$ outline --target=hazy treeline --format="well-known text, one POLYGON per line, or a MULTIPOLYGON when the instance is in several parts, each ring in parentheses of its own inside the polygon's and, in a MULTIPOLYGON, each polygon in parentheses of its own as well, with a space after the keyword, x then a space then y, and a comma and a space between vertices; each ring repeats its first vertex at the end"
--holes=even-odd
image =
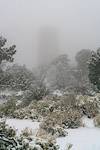
MULTIPOLYGON (((92 79, 89 69, 89 67, 91 72, 92 70, 90 64, 89 66, 90 59, 92 63, 92 59, 93 53, 91 50, 87 49, 80 50, 76 55, 75 58, 77 63, 76 64, 78 65, 72 65, 71 61, 69 59, 67 54, 60 55, 47 64, 43 64, 32 71, 28 70, 25 65, 23 66, 12 63, 13 62, 14 60, 14 56, 16 52, 16 46, 10 46, 9 48, 5 48, 6 42, 8 41, 4 38, 0 36, 0 71, 1 69, 0 76, 0 88, 2 89, 9 88, 15 90, 22 90, 24 91, 29 89, 40 87, 44 87, 50 91, 59 90, 64 91, 68 91, 85 94, 89 92, 93 87, 91 83, 95 84, 95 82, 89 82, 93 80, 92 79), (8 65, 8 61, 12 64, 8 65), (90 76, 90 81, 89 79, 90 76)), ((94 56, 98 58, 99 52, 99 48, 96 55, 94 51, 94 56)))

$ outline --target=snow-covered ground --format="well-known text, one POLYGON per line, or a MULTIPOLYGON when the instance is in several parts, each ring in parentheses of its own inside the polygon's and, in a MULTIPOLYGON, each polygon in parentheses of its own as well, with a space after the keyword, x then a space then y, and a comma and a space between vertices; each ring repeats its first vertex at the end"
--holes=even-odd
POLYGON ((23 129, 28 128, 32 129, 33 134, 35 135, 35 134, 39 128, 39 124, 41 123, 37 122, 32 122, 31 120, 27 120, 13 119, 7 119, 6 122, 9 126, 14 127, 17 131, 17 135, 19 135, 23 129))
POLYGON ((72 129, 68 130, 68 136, 64 138, 58 138, 57 141, 58 145, 60 145, 60 150, 66 150, 68 142, 69 144, 70 142, 73 146, 71 150, 100 150, 100 129, 94 128, 88 128, 84 127, 86 128, 72 129))
MULTIPOLYGON (((85 118, 83 118, 83 121, 85 125, 85 127, 83 127, 76 129, 70 129, 66 130, 68 131, 68 136, 67 136, 63 138, 57 138, 57 143, 60 147, 60 150, 66 150, 68 143, 70 143, 74 146, 70 149, 73 150, 100 150, 100 129, 95 127, 94 128, 93 120, 85 118)), ((28 127, 32 129, 35 134, 39 127, 39 122, 33 122, 30 120, 25 120, 11 119, 7 119, 7 124, 8 124, 13 127, 15 127, 18 131, 18 135, 24 128, 28 127)))
POLYGON ((69 142, 70 143, 73 145, 71 149, 72 150, 100 150, 100 129, 95 127, 94 128, 93 120, 91 119, 89 119, 85 117, 82 119, 85 126, 86 127, 82 127, 77 129, 70 129, 66 130, 68 131, 68 136, 67 136, 63 138, 58 138, 57 140, 57 144, 60 145, 60 150, 66 150, 66 148, 69 142))

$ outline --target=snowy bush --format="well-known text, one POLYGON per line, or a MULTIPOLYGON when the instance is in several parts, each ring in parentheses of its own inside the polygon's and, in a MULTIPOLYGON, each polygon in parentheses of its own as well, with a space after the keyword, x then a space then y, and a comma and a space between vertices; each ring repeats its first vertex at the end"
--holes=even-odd
POLYGON ((53 101, 54 103, 53 102, 52 106, 55 112, 57 110, 62 111, 69 110, 67 109, 74 108, 75 107, 76 99, 77 98, 73 95, 67 95, 69 96, 55 97, 53 101))
POLYGON ((98 114, 94 119, 94 124, 96 127, 100 127, 100 114, 98 114))
POLYGON ((76 100, 76 96, 72 94, 70 94, 66 96, 62 96, 61 98, 62 104, 65 108, 66 110, 68 106, 73 107, 75 106, 76 100))
POLYGON ((58 137, 64 137, 68 134, 66 130, 63 128, 58 126, 57 125, 55 129, 54 127, 55 136, 58 137))
POLYGON ((15 118, 22 119, 26 119, 39 120, 40 116, 34 109, 30 109, 27 107, 23 108, 22 108, 14 111, 13 116, 15 118))
POLYGON ((31 132, 29 130, 25 129, 20 136, 17 137, 16 135, 16 131, 7 125, 6 126, 6 121, 2 120, 0 123, 0 150, 58 150, 59 148, 53 141, 46 139, 36 138, 31 136, 31 132))
POLYGON ((88 118, 92 118, 96 116, 99 112, 97 104, 94 102, 86 102, 85 104, 80 107, 82 112, 84 112, 82 113, 88 117, 88 118))
POLYGON ((65 128, 79 128, 77 127, 81 126, 81 115, 79 111, 74 109, 75 110, 71 109, 67 110, 69 111, 56 111, 49 114, 48 115, 44 120, 41 126, 41 128, 42 128, 48 132, 49 133, 53 134, 55 133, 54 131, 56 130, 53 130, 57 127, 55 126, 59 126, 65 128))
POLYGON ((23 108, 23 106, 18 109, 14 111, 13 116, 14 118, 25 119, 39 120, 44 116, 46 116, 49 112, 49 103, 46 101, 47 102, 43 101, 32 101, 29 106, 27 106, 23 108))
POLYGON ((45 128, 43 123, 42 125, 41 123, 40 128, 37 134, 38 136, 43 138, 46 137, 50 137, 48 138, 52 137, 52 139, 55 138, 60 137, 64 137, 68 134, 66 130, 58 125, 54 126, 55 127, 51 126, 50 128, 50 126, 46 128, 46 126, 45 128))
POLYGON ((42 86, 43 87, 36 87, 38 88, 35 87, 33 91, 34 97, 34 99, 39 100, 40 100, 47 95, 48 95, 48 89, 47 91, 46 87, 42 86))
POLYGON ((0 134, 4 134, 5 136, 14 137, 15 137, 16 133, 16 130, 14 128, 10 127, 6 124, 6 120, 2 119, 1 121, 0 119, 0 134))
POLYGON ((96 96, 90 96, 86 95, 82 96, 84 95, 78 95, 76 98, 76 108, 77 106, 79 110, 80 109, 83 114, 84 115, 85 115, 90 118, 92 118, 96 116, 98 114, 100 106, 99 94, 94 95, 96 96))
POLYGON ((32 101, 36 100, 39 101, 37 100, 42 100, 43 98, 44 97, 49 94, 49 93, 48 89, 44 86, 37 86, 33 87, 28 90, 24 92, 23 103, 24 106, 28 106, 32 101))
POLYGON ((15 97, 11 97, 11 99, 10 99, 6 102, 0 105, 0 113, 1 117, 4 116, 8 116, 12 117, 13 114, 16 109, 16 101, 15 97))
POLYGON ((22 66, 15 64, 11 66, 8 66, 5 72, 5 80, 6 80, 8 85, 10 85, 10 89, 15 90, 20 90, 24 91, 30 88, 31 85, 35 79, 34 75, 33 74, 30 70, 27 69, 25 65, 22 66))
POLYGON ((68 144, 66 150, 70 150, 73 146, 72 144, 68 144))
POLYGON ((34 146, 33 150, 58 150, 59 148, 59 146, 55 144, 51 141, 43 140, 42 139, 38 139, 36 142, 36 146, 34 146), (38 145, 41 149, 37 148, 38 145))
POLYGON ((21 136, 24 137, 28 137, 32 135, 32 130, 26 127, 23 131, 22 129, 21 136))
POLYGON ((69 111, 65 111, 64 116, 62 120, 62 123, 63 127, 68 128, 77 128, 81 126, 82 125, 81 118, 82 116, 79 110, 71 109, 67 110, 69 111))

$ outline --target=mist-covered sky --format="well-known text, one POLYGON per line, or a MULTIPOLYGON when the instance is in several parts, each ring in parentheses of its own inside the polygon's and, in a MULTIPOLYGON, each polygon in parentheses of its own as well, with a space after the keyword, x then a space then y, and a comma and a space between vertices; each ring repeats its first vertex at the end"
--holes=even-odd
POLYGON ((35 66, 37 62, 38 58, 37 46, 38 42, 37 40, 38 34, 40 27, 47 26, 51 26, 57 29, 59 37, 59 45, 60 53, 67 53, 72 58, 75 54, 78 51, 82 49, 97 49, 100 45, 100 0, 0 0, 0 34, 7 38, 9 43, 12 44, 16 44, 17 46, 16 62, 18 62, 22 64, 26 64, 27 66, 31 68, 35 66))

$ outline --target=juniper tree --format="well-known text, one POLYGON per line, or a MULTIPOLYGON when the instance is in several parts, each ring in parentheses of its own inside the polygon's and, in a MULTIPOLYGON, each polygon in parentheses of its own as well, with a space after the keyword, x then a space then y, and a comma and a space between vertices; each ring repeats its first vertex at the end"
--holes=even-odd
POLYGON ((15 50, 16 46, 15 45, 9 46, 11 47, 6 47, 7 39, 6 39, 1 36, 0 37, 0 89, 3 85, 4 88, 4 83, 5 81, 6 83, 6 79, 4 82, 5 77, 5 72, 3 70, 3 65, 7 62, 13 62, 14 58, 15 57, 13 57, 16 52, 16 48, 15 50))
POLYGON ((91 56, 91 50, 87 49, 82 49, 84 50, 79 51, 76 55, 77 69, 81 71, 82 76, 87 76, 88 74, 88 63, 87 63, 89 60, 91 56))
POLYGON ((77 83, 77 91, 83 94, 89 94, 89 93, 91 89, 91 85, 89 81, 88 74, 89 74, 88 63, 91 57, 91 50, 87 49, 83 49, 81 50, 77 53, 75 58, 77 63, 77 69, 76 67, 77 72, 76 70, 75 75, 77 83))
POLYGON ((66 88, 69 84, 70 80, 70 68, 68 56, 65 54, 63 55, 61 55, 54 59, 50 65, 50 68, 48 70, 46 78, 47 78, 48 83, 49 83, 51 88, 53 89, 57 89, 61 90, 66 88))
POLYGON ((89 67, 88 65, 89 69, 89 77, 90 81, 93 85, 97 87, 98 90, 100 90, 100 47, 95 53, 93 50, 91 58, 89 62, 89 67))
POLYGON ((6 39, 1 36, 0 39, 0 64, 4 61, 9 62, 13 62, 14 59, 13 56, 16 52, 15 48, 17 47, 14 45, 13 45, 9 47, 5 47, 7 40, 8 39, 6 39))
POLYGON ((6 83, 4 84, 10 85, 11 88, 15 90, 25 90, 29 89, 32 83, 34 82, 35 78, 33 74, 30 70, 27 69, 25 65, 22 66, 20 65, 15 64, 11 66, 8 66, 5 72, 5 77, 6 83))

